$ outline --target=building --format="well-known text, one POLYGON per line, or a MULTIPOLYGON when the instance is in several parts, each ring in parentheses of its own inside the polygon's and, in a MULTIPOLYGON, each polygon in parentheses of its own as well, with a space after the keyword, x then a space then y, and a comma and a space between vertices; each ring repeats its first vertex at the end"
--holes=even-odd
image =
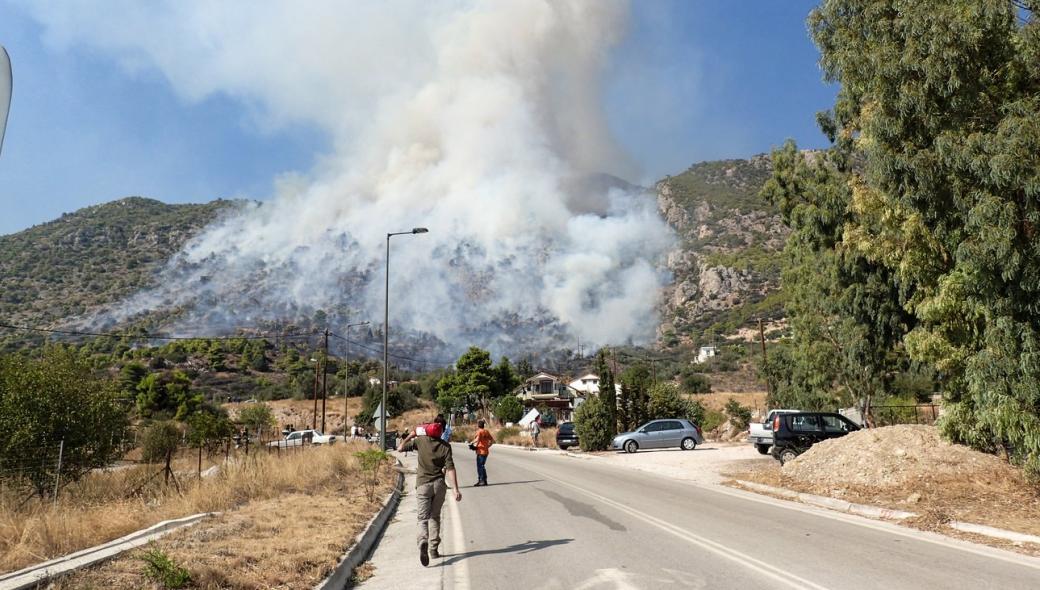
POLYGON ((600 379, 596 374, 589 373, 569 383, 569 387, 577 392, 581 396, 587 396, 591 394, 595 395, 599 395, 599 387, 600 379))
POLYGON ((708 361, 707 360, 716 356, 718 352, 717 347, 713 346, 702 346, 699 350, 697 358, 695 362, 702 364, 708 361))
POLYGON ((517 395, 521 400, 525 408, 546 408, 552 411, 559 422, 572 420, 576 400, 582 395, 568 384, 562 377, 543 372, 541 372, 526 380, 517 391, 517 395))

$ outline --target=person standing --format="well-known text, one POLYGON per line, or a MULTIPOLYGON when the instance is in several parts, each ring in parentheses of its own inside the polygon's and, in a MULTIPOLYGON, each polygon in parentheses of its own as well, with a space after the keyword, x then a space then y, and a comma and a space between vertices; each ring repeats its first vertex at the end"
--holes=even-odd
POLYGON ((538 440, 541 428, 541 418, 539 414, 532 423, 531 429, 534 445, 536 448, 538 445, 538 440))
POLYGON ((485 420, 478 420, 478 430, 474 438, 470 444, 475 447, 477 468, 478 480, 474 487, 488 485, 487 479, 486 464, 489 454, 490 448, 496 441, 489 431, 485 429, 485 420))
POLYGON ((426 435, 419 436, 413 431, 399 444, 397 450, 403 452, 415 449, 418 453, 418 463, 416 475, 416 486, 418 529, 417 539, 421 565, 428 566, 430 557, 439 558, 441 519, 441 512, 447 491, 446 478, 450 480, 454 491, 455 502, 461 501, 462 497, 460 492, 450 444, 440 439, 445 425, 444 417, 438 416, 433 423, 425 425, 426 435))

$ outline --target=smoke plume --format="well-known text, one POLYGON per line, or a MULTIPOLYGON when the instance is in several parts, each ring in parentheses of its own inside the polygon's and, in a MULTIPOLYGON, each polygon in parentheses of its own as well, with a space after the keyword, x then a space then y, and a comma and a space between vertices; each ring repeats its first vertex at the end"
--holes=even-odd
POLYGON ((184 99, 194 102, 218 93, 237 98, 250 107, 250 123, 267 130, 295 124, 318 125, 331 136, 333 148, 312 171, 278 178, 276 196, 209 227, 168 264, 157 287, 118 306, 121 318, 156 307, 185 308, 184 325, 225 327, 332 309, 339 319, 382 321, 386 233, 428 226, 429 234, 396 236, 391 243, 391 328, 436 336, 454 349, 478 343, 503 354, 533 347, 573 348, 576 338, 593 345, 651 338, 656 326, 655 307, 664 276, 658 261, 673 239, 650 197, 623 183, 605 182, 601 173, 632 175, 631 165, 612 138, 601 107, 601 76, 611 48, 624 36, 628 5, 611 1, 496 0, 488 2, 233 3, 109 3, 103 15, 90 2, 26 5, 43 24, 49 41, 59 47, 84 46, 116 58, 129 70, 158 70, 184 99))

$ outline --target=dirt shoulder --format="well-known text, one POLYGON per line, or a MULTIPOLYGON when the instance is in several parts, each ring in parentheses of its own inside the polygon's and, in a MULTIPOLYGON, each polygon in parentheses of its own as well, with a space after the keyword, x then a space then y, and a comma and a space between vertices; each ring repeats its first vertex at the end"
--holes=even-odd
MULTIPOLYGON (((951 521, 969 522, 1027 534, 1040 535, 1040 491, 1026 481, 1021 471, 996 457, 942 441, 932 426, 907 425, 866 430, 817 445, 783 467, 774 461, 726 469, 723 473, 733 479, 744 480, 811 494, 835 498, 854 503, 912 512, 920 516, 903 521, 907 525, 1004 547, 1009 545, 976 535, 967 535, 948 527, 951 521)), ((1040 554, 1040 547, 1026 547, 1027 553, 1040 554)))

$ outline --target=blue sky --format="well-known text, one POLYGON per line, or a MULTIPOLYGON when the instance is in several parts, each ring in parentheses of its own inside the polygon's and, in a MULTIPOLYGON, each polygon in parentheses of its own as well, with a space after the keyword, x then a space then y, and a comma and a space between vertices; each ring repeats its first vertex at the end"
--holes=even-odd
MULTIPOLYGON (((0 234, 15 232, 85 206, 132 195, 148 196, 168 202, 200 202, 222 197, 268 198, 275 176, 292 171, 307 172, 330 147, 330 138, 320 129, 304 124, 258 129, 254 106, 218 93, 196 102, 183 101, 161 74, 147 68, 128 69, 104 53, 78 46, 68 49, 44 42, 43 28, 19 8, 0 0, 0 41, 11 55, 14 72, 14 98, 0 165, 0 234)), ((747 156, 767 151, 791 137, 804 147, 822 147, 825 141, 815 127, 814 114, 832 104, 835 88, 822 82, 815 49, 806 35, 805 18, 815 2, 758 0, 745 2, 657 0, 633 3, 633 21, 628 38, 614 51, 606 80, 606 109, 611 129, 638 165, 644 182, 679 172, 696 161, 747 156)))

